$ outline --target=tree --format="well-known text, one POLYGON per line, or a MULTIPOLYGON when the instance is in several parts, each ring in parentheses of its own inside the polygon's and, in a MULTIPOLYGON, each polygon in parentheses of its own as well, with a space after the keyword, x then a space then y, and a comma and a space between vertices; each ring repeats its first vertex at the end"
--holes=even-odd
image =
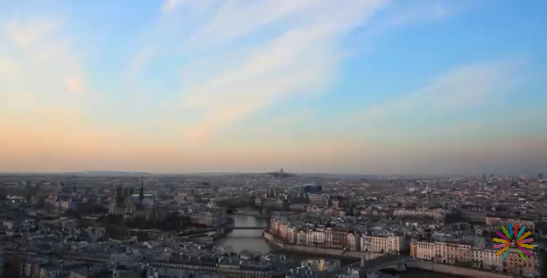
POLYGON ((0 191, 0 201, 4 201, 7 200, 7 194, 5 189, 3 188, 1 188, 0 191))
POLYGON ((66 216, 69 217, 78 218, 79 216, 78 212, 75 210, 69 209, 64 212, 65 217, 66 216))
POLYGON ((86 218, 82 218, 78 220, 78 227, 81 228, 86 228, 92 226, 93 226, 93 222, 90 220, 86 218))
POLYGON ((109 214, 104 217, 100 220, 105 224, 109 224, 118 225, 123 222, 123 217, 124 216, 120 215, 109 214))
POLYGON ((2 277, 9 277, 8 275, 10 274, 12 267, 11 263, 9 262, 4 262, 2 266, 2 275, 3 273, 2 277))
POLYGON ((106 225, 108 226, 105 226, 106 233, 109 238, 116 239, 123 239, 126 234, 126 231, 124 227, 122 226, 110 225, 106 225))

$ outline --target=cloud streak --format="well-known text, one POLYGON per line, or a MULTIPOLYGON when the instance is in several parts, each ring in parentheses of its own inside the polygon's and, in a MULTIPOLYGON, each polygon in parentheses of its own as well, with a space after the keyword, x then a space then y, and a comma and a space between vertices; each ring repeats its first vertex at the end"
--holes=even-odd
POLYGON ((5 55, 12 57, 11 68, 18 68, 18 72, 13 72, 11 78, 5 85, 4 91, 10 90, 12 92, 2 92, 6 94, 21 90, 34 91, 46 99, 58 101, 68 93, 83 93, 89 91, 86 87, 86 76, 78 61, 78 57, 70 40, 62 36, 61 31, 62 24, 58 20, 53 21, 45 20, 40 21, 30 20, 24 20, 20 18, 13 18, 4 24, 3 41, 16 47, 11 50, 4 50, 5 55))
POLYGON ((22 22, 18 19, 12 19, 11 21, 5 24, 3 29, 8 38, 19 46, 22 47, 29 47, 44 40, 47 36, 53 32, 59 27, 59 23, 55 22, 44 21, 34 22, 22 22))
MULTIPOLYGON (((299 1, 283 0, 275 2, 260 0, 258 1, 219 1, 208 6, 208 20, 203 22, 182 40, 182 46, 198 56, 191 60, 196 63, 206 60, 211 73, 200 72, 198 82, 193 79, 181 80, 184 85, 178 98, 186 109, 191 108, 199 111, 204 115, 188 132, 188 136, 197 138, 202 141, 216 131, 247 117, 255 111, 295 96, 303 96, 321 93, 331 82, 337 66, 341 59, 340 52, 340 42, 348 32, 366 23, 371 16, 387 2, 380 0, 365 1, 355 0, 347 0, 341 5, 332 1, 318 0, 305 0, 299 1), (238 63, 231 67, 224 67, 224 61, 231 60, 229 55, 235 51, 239 53, 238 63), (218 56, 215 61, 207 61, 208 54, 227 48, 235 49, 218 56), (260 41, 253 46, 249 44, 257 34, 261 34, 260 41), (245 48, 245 52, 236 51, 245 48)), ((185 76, 194 76, 192 68, 185 67, 185 76)), ((163 7, 174 7, 175 1, 167 1, 163 7)))
POLYGON ((482 108, 486 105, 500 101, 519 84, 526 78, 522 71, 525 65, 521 62, 493 62, 495 63, 475 64, 462 66, 435 78, 425 87, 409 94, 405 94, 401 97, 383 104, 373 106, 367 109, 359 118, 366 123, 383 123, 396 122, 413 115, 445 116, 458 112, 464 112, 474 108, 482 108))

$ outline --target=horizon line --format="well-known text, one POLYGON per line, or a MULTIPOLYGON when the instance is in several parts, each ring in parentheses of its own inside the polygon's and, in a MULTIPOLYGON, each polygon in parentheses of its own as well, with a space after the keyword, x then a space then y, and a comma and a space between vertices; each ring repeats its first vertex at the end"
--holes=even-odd
MULTIPOLYGON (((26 174, 37 175, 41 174, 52 175, 59 174, 64 175, 86 174, 98 174, 102 173, 107 174, 125 174, 129 175, 133 174, 158 175, 189 175, 212 174, 231 175, 240 174, 260 174, 275 173, 278 171, 265 171, 261 172, 255 171, 246 172, 230 171, 219 171, 217 172, 213 171, 209 172, 205 171, 189 172, 180 172, 176 173, 162 172, 134 171, 103 170, 93 170, 89 171, 83 170, 81 171, 0 171, 0 175, 13 174, 26 174)), ((445 174, 427 174, 423 173, 403 174, 379 174, 357 173, 340 173, 318 172, 285 172, 286 174, 307 175, 332 175, 361 176, 389 177, 412 176, 461 176, 465 177, 474 176, 478 176, 483 172, 478 172, 475 174, 463 174, 459 173, 445 174)), ((493 175, 498 176, 504 175, 515 176, 526 175, 531 177, 536 174, 524 174, 526 173, 516 174, 507 173, 501 174, 496 174, 492 173, 493 175)))

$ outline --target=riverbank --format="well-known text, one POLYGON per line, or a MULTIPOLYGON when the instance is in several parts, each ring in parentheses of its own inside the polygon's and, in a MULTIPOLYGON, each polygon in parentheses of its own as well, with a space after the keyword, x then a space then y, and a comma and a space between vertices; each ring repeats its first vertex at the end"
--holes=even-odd
POLYGON ((234 215, 251 216, 259 218, 262 218, 269 219, 270 216, 267 214, 263 214, 257 211, 235 211, 230 214, 234 215))
MULTIPOLYGON (((276 249, 288 252, 310 254, 320 256, 327 256, 353 258, 363 258, 365 261, 373 259, 384 255, 385 254, 355 251, 348 251, 337 249, 322 248, 316 247, 287 244, 277 239, 267 231, 263 231, 263 239, 276 249)), ((409 267, 426 271, 468 277, 499 278, 510 278, 511 276, 469 268, 464 268, 455 266, 436 263, 431 261, 413 260, 413 262, 409 264, 409 267)))
POLYGON ((347 250, 325 248, 306 246, 297 245, 289 244, 284 243, 276 239, 273 235, 266 231, 263 231, 263 236, 266 241, 271 244, 271 246, 277 249, 289 252, 309 254, 320 256, 324 256, 346 258, 363 258, 367 260, 373 259, 384 255, 379 253, 363 252, 347 250))

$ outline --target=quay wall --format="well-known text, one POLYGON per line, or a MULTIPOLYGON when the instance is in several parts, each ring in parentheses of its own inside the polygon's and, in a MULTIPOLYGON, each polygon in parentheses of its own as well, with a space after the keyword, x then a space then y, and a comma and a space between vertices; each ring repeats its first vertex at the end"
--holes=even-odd
POLYGON ((442 264, 437 263, 428 261, 416 260, 412 265, 413 268, 435 272, 464 276, 468 277, 491 278, 509 278, 513 276, 473 269, 471 268, 466 268, 448 265, 442 264))
POLYGON ((259 213, 261 212, 251 211, 236 211, 231 213, 232 215, 236 215, 251 216, 261 218, 270 218, 270 215, 264 214, 259 213))

